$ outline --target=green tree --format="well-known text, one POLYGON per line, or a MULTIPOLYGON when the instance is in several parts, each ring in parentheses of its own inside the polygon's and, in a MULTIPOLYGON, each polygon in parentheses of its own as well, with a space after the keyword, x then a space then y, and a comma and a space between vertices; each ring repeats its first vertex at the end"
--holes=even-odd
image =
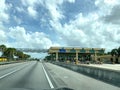
POLYGON ((119 54, 119 50, 117 49, 112 49, 111 54, 111 55, 117 57, 115 59, 115 63, 118 63, 119 54))
POLYGON ((16 49, 14 48, 8 48, 4 51, 3 56, 9 57, 7 58, 11 59, 14 59, 14 54, 16 53, 16 49))
POLYGON ((5 56, 3 54, 6 50, 8 48, 4 45, 0 45, 0 50, 2 53, 2 56, 5 56))
POLYGON ((116 49, 112 49, 111 54, 113 56, 118 56, 118 50, 116 49))
POLYGON ((2 56, 7 57, 9 59, 14 59, 14 56, 16 56, 20 59, 26 59, 32 57, 30 56, 31 55, 25 54, 21 51, 19 51, 14 48, 8 48, 4 45, 0 45, 0 51, 2 52, 2 56))
POLYGON ((19 51, 17 51, 15 55, 16 56, 20 59, 24 58, 23 57, 23 52, 19 51))
POLYGON ((31 57, 30 55, 26 54, 25 54, 21 51, 16 51, 15 56, 16 56, 20 59, 27 59, 31 57))
POLYGON ((120 46, 118 49, 118 57, 120 57, 120 46))
POLYGON ((23 54, 23 58, 26 59, 30 58, 30 55, 26 54, 23 54))

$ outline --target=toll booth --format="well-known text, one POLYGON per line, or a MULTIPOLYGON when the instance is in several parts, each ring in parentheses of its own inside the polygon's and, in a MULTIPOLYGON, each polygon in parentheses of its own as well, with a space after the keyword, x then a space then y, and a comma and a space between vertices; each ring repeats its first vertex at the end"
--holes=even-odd
POLYGON ((68 61, 66 60, 72 61, 78 63, 80 60, 81 62, 93 60, 95 61, 99 58, 97 58, 97 54, 104 54, 105 49, 103 48, 86 48, 72 47, 50 47, 50 49, 48 51, 49 55, 50 53, 51 59, 51 60, 62 61, 68 61))

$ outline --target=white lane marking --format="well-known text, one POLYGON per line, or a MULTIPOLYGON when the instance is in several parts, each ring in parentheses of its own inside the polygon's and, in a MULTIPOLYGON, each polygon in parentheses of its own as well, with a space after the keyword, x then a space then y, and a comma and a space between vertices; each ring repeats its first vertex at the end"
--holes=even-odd
POLYGON ((23 67, 13 71, 8 73, 1 76, 0 77, 1 80, 3 78, 14 73, 20 70, 26 66, 28 65, 28 64, 24 66, 23 67))
POLYGON ((54 87, 46 71, 42 63, 42 67, 44 71, 46 77, 50 86, 50 88, 54 88, 54 87))

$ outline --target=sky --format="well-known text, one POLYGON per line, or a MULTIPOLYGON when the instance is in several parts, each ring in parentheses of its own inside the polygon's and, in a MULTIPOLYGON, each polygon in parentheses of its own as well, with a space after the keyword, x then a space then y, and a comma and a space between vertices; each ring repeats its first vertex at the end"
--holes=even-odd
MULTIPOLYGON (((51 47, 51 46, 55 46, 68 47, 66 46, 79 47, 100 48, 105 48, 107 52, 114 48, 118 48, 120 45, 120 11, 120 0, 0 0, 0 44, 4 44, 8 47, 23 48, 42 48, 47 49, 51 47)), ((30 55, 32 55, 36 57, 42 57, 47 54, 34 53, 30 55)))

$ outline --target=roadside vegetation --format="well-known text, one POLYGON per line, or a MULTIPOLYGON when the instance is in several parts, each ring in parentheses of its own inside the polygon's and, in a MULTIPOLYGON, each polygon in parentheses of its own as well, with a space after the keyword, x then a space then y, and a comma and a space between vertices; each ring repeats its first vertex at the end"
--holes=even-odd
POLYGON ((110 53, 109 51, 108 54, 111 54, 112 58, 111 57, 111 62, 112 62, 115 63, 119 63, 120 53, 120 47, 118 48, 112 49, 110 53), (115 62, 113 60, 113 58, 115 58, 115 62))
POLYGON ((16 49, 11 47, 7 47, 4 45, 0 45, 0 52, 2 52, 1 58, 2 57, 3 57, 7 58, 8 62, 10 60, 24 60, 30 58, 31 56, 22 52, 23 51, 16 50, 16 49))

